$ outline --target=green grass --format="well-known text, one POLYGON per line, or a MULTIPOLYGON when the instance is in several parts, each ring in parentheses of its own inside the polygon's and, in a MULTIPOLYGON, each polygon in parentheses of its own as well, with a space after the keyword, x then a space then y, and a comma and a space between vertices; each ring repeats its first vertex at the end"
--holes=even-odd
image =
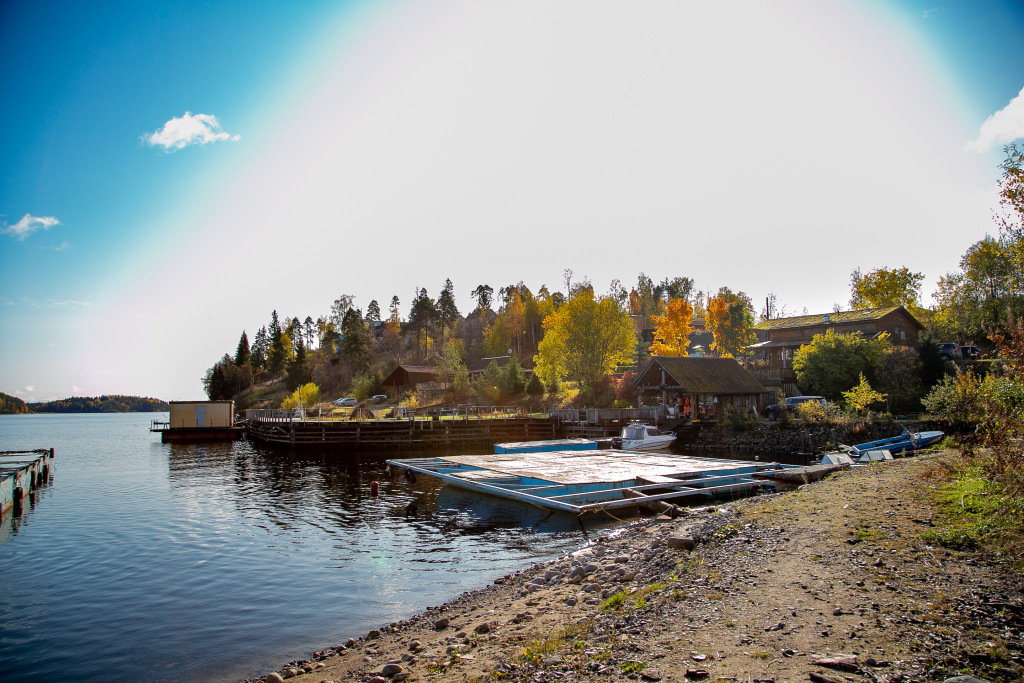
POLYGON ((1017 572, 1024 572, 1024 495, 1010 496, 1000 485, 988 477, 984 461, 976 459, 963 461, 949 471, 949 478, 936 492, 934 501, 941 513, 936 527, 922 534, 921 538, 926 542, 949 548, 965 550, 984 550, 1005 555, 1010 558, 1017 572))

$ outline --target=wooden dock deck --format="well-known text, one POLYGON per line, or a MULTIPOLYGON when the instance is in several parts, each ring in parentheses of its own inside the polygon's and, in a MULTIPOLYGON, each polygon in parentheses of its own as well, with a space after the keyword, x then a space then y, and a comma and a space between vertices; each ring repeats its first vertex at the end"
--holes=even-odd
POLYGON ((295 419, 271 417, 250 417, 247 426, 247 433, 253 440, 271 445, 292 447, 333 445, 345 448, 374 449, 406 449, 443 448, 447 446, 490 446, 501 441, 549 439, 557 436, 558 423, 554 420, 520 417, 462 417, 431 419, 391 419, 365 420, 295 419))
POLYGON ((510 453, 388 460, 389 465, 409 473, 417 473, 437 477, 452 485, 560 511, 576 514, 636 506, 638 492, 643 502, 711 497, 732 492, 744 492, 772 486, 770 481, 753 478, 756 473, 782 469, 786 465, 711 458, 610 450, 552 451, 536 453, 510 453))
POLYGON ((48 483, 54 449, 39 449, 28 451, 0 451, 0 518, 11 512, 16 515, 21 513, 25 499, 37 489, 48 483))

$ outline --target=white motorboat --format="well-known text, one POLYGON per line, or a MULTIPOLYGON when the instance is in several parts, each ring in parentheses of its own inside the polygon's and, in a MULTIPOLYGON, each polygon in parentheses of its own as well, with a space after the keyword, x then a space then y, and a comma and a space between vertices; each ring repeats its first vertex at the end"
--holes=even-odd
POLYGON ((640 451, 649 451, 669 448, 676 439, 675 433, 669 432, 662 432, 655 427, 634 421, 622 428, 621 435, 618 439, 613 439, 613 447, 623 450, 640 451))

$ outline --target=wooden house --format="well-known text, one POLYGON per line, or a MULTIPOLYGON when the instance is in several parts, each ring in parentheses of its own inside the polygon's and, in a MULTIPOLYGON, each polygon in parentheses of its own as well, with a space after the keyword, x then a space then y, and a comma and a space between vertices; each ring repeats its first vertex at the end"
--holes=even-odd
POLYGON ((733 358, 702 358, 654 356, 642 367, 630 385, 630 392, 639 396, 640 401, 660 400, 665 416, 700 421, 718 421, 732 413, 738 414, 761 413, 770 395, 767 389, 733 358))
POLYGON ((435 383, 441 380, 441 370, 434 366, 398 365, 382 382, 382 386, 388 388, 387 393, 392 396, 402 391, 412 391, 416 390, 417 385, 435 383))
POLYGON ((753 327, 760 341, 748 348, 756 359, 767 363, 767 369, 755 370, 755 375, 762 383, 771 388, 779 388, 788 395, 798 394, 792 364, 795 353, 800 347, 810 343, 815 335, 823 334, 830 330, 837 334, 856 334, 868 339, 887 333, 893 345, 916 347, 919 332, 925 328, 904 306, 889 307, 782 318, 762 321, 753 327))

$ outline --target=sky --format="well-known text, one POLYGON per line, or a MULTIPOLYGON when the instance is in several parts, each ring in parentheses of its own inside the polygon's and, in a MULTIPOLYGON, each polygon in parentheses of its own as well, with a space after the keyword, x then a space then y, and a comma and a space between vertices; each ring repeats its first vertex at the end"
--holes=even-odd
POLYGON ((972 243, 998 231, 993 221, 1003 146, 1024 136, 1024 13, 1015 2, 884 0, 661 1, 545 0, 350 1, 68 2, 7 0, 0 4, 0 365, 0 391, 31 401, 117 393, 187 401, 201 398, 204 370, 271 318, 325 316, 339 295, 352 294, 358 307, 399 297, 404 316, 420 286, 435 298, 449 277, 464 315, 473 308, 472 289, 481 284, 564 290, 565 270, 604 293, 615 278, 630 288, 642 271, 654 280, 690 276, 699 289, 744 291, 757 303, 773 292, 785 314, 826 312, 847 306, 851 271, 906 267, 925 275, 923 304, 972 243))

